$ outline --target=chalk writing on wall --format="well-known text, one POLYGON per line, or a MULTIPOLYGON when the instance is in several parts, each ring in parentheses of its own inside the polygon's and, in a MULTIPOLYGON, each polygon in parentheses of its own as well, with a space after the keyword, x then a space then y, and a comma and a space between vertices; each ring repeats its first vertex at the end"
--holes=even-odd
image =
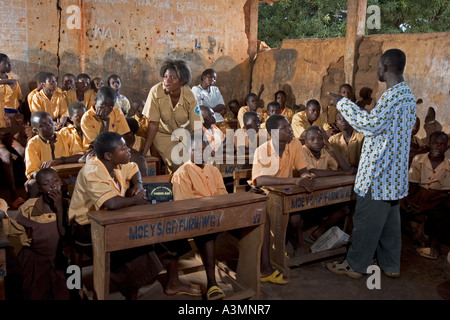
POLYGON ((20 58, 27 60, 25 53, 28 48, 27 23, 27 5, 26 0, 0 0, 0 45, 1 51, 9 55, 14 54, 15 58, 20 58))

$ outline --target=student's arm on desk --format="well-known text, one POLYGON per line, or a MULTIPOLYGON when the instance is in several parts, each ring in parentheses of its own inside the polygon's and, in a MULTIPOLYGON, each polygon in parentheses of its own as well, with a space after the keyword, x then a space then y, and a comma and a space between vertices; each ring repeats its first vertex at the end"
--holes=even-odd
POLYGON ((64 157, 57 159, 48 161, 44 161, 41 165, 40 169, 47 168, 53 166, 64 164, 74 163, 78 163, 78 160, 84 155, 82 154, 77 154, 68 157, 64 157))
POLYGON ((125 197, 120 196, 116 196, 105 201, 103 205, 109 210, 113 210, 136 205, 141 205, 146 204, 147 200, 145 189, 143 188, 141 176, 139 171, 137 171, 130 180, 132 187, 127 192, 125 197))
POLYGON ((281 178, 269 176, 260 176, 255 179, 255 187, 261 187, 267 185, 278 185, 289 184, 301 186, 305 188, 308 192, 312 192, 314 188, 314 180, 316 176, 314 173, 308 173, 310 172, 301 174, 301 177, 291 178, 281 178))

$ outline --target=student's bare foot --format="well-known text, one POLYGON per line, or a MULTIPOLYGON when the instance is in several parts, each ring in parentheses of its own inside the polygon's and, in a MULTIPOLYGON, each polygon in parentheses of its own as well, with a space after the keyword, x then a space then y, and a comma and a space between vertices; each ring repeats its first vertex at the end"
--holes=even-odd
POLYGON ((164 290, 165 294, 170 295, 184 295, 197 296, 201 296, 203 291, 200 285, 196 284, 184 283, 180 281, 175 284, 168 284, 164 290))

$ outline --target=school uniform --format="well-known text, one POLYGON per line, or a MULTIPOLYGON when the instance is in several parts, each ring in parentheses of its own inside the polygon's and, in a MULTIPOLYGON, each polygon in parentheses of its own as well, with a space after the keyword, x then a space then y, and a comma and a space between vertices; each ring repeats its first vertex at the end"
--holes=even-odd
POLYGON ((330 123, 334 124, 336 122, 336 118, 337 110, 336 105, 332 104, 329 104, 327 108, 327 122, 330 123))
POLYGON ((307 167, 307 164, 301 142, 294 138, 290 143, 286 145, 285 149, 281 158, 277 154, 273 145, 273 140, 268 141, 257 148, 253 157, 252 176, 251 181, 249 181, 250 186, 255 186, 255 179, 261 176, 269 176, 281 178, 291 178, 293 175, 293 168, 300 170, 307 167))
POLYGON ((450 190, 450 159, 446 157, 444 159, 434 170, 429 159, 429 153, 425 153, 423 154, 419 154, 415 156, 411 164, 409 171, 409 182, 418 183, 420 187, 427 189, 438 190, 450 190))
POLYGON ((85 152, 88 151, 84 149, 83 141, 74 125, 70 124, 65 127, 64 127, 58 132, 62 135, 66 136, 67 140, 70 143, 76 144, 76 145, 85 152))
POLYGON ((313 126, 317 126, 322 127, 325 129, 323 130, 327 130, 331 127, 326 123, 325 117, 323 113, 320 114, 316 121, 314 121, 311 125, 306 115, 306 111, 302 111, 295 114, 292 119, 292 129, 295 137, 298 139, 300 138, 302 133, 310 127, 313 126))
POLYGON ((360 133, 355 130, 353 130, 352 134, 348 143, 346 142, 342 132, 341 132, 330 137, 329 140, 330 144, 340 152, 347 160, 351 166, 355 167, 359 166, 358 165, 361 154, 362 147, 364 140, 364 135, 360 133))
POLYGON ((71 89, 67 91, 66 96, 66 103, 68 107, 72 102, 80 102, 84 104, 87 110, 88 109, 90 108, 95 104, 95 100, 96 94, 93 90, 89 89, 87 89, 84 93, 84 97, 81 101, 78 99, 76 90, 72 89, 71 89))
POLYGON ((149 122, 148 118, 144 115, 141 117, 134 115, 133 118, 137 120, 139 125, 139 128, 137 132, 136 131, 136 136, 142 137, 142 138, 146 139, 149 126, 149 122))
MULTIPOLYGON (((102 130, 103 122, 97 118, 95 108, 91 107, 84 113, 81 122, 81 126, 83 134, 83 141, 84 149, 87 150, 101 131, 102 130)), ((122 111, 118 108, 114 107, 109 116, 109 126, 108 131, 112 132, 116 132, 122 135, 130 131, 128 124, 122 111)))
POLYGON ((31 106, 32 100, 32 99, 36 93, 38 93, 41 89, 36 88, 32 90, 27 96, 28 107, 29 106, 31 106))
POLYGON ((128 112, 131 106, 129 101, 124 95, 118 94, 117 94, 117 99, 115 105, 117 107, 126 115, 128 112))
MULTIPOLYGON (((243 128, 244 126, 244 122, 243 118, 245 113, 252 110, 247 106, 244 106, 239 109, 237 117, 238 121, 238 126, 239 128, 243 128)), ((264 109, 262 108, 257 108, 256 111, 258 114, 260 118, 260 122, 262 123, 266 121, 267 117, 267 115, 264 109)))
POLYGON ((70 298, 68 289, 66 283, 65 271, 67 266, 67 261, 62 252, 61 245, 61 237, 58 230, 56 213, 52 212, 44 212, 43 206, 44 201, 42 197, 36 198, 30 198, 19 208, 19 212, 16 219, 10 219, 9 235, 18 237, 22 245, 17 257, 22 269, 23 283, 23 299, 28 300, 69 300, 70 298))
POLYGON ((291 124, 292 120, 292 119, 294 115, 294 111, 291 109, 287 107, 286 107, 282 110, 281 115, 282 115, 288 119, 291 124))
POLYGON ((219 103, 225 105, 225 103, 218 87, 214 86, 210 86, 209 88, 205 90, 201 85, 199 85, 192 87, 192 91, 195 97, 198 104, 199 105, 204 105, 209 107, 212 108, 216 107, 219 103))
POLYGON ((178 103, 173 107, 170 95, 165 93, 163 81, 152 87, 150 91, 144 108, 143 113, 150 121, 159 123, 156 135, 154 139, 153 144, 168 168, 169 173, 173 173, 181 164, 181 159, 172 160, 172 149, 180 143, 186 144, 186 141, 172 141, 172 134, 175 130, 184 128, 191 134, 195 128, 200 129, 203 123, 200 110, 197 106, 197 102, 195 97, 191 90, 188 86, 182 86, 178 103))
POLYGON ((307 168, 309 169, 316 168, 314 169, 329 170, 338 170, 339 166, 336 160, 328 151, 323 148, 321 150, 320 154, 319 159, 317 159, 306 145, 302 146, 305 157, 305 159, 307 163, 307 168))
POLYGON ((223 133, 216 125, 212 124, 210 129, 203 127, 203 133, 209 143, 214 151, 217 151, 222 145, 225 140, 226 136, 223 133))
POLYGON ((33 96, 30 107, 31 114, 38 111, 44 111, 50 114, 52 120, 56 120, 62 117, 69 117, 68 112, 68 107, 65 100, 63 94, 55 90, 52 95, 51 99, 48 98, 42 89, 33 96))
POLYGON ((25 149, 25 159, 26 175, 28 179, 33 178, 33 174, 39 171, 41 165, 44 161, 48 161, 58 159, 62 157, 68 157, 79 154, 83 154, 85 152, 80 147, 73 143, 74 139, 60 134, 59 132, 55 132, 56 137, 56 141, 52 143, 48 141, 44 141, 39 135, 37 135, 30 139, 25 149))
POLYGON ((222 121, 215 124, 216 127, 220 129, 222 133, 226 136, 226 131, 229 129, 231 129, 230 125, 228 124, 226 120, 224 121, 222 121))
MULTIPOLYGON (((78 234, 82 233, 87 234, 87 238, 90 238, 90 222, 86 212, 93 210, 99 210, 103 208, 103 204, 108 200, 117 196, 124 197, 126 192, 130 185, 129 181, 139 170, 137 164, 132 162, 117 166, 114 170, 115 179, 113 179, 101 160, 95 157, 88 161, 79 172, 69 207, 69 223, 71 223, 74 233, 75 240, 78 240, 78 234)), ((153 246, 145 246, 114 252, 111 256, 111 280, 118 286, 121 293, 126 296, 135 290, 154 281, 163 268, 154 250, 153 246)), ((80 242, 85 242, 91 240, 85 238, 80 242)))
MULTIPOLYGON (((7 84, 0 84, 0 107, 1 105, 0 113, 0 127, 4 127, 8 128, 9 133, 14 136, 18 134, 21 136, 21 143, 25 144, 26 139, 26 135, 24 127, 24 119, 22 114, 20 114, 18 109, 20 105, 19 102, 23 97, 22 94, 21 89, 17 81, 12 87, 7 84)), ((15 79, 8 75, 7 75, 7 79, 15 79)))

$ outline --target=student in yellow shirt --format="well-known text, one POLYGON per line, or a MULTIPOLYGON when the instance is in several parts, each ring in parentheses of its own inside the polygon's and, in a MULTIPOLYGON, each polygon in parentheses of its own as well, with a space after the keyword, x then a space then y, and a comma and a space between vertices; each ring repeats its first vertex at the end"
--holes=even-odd
MULTIPOLYGON (((282 114, 281 108, 280 104, 276 101, 271 101, 273 102, 269 102, 266 108, 267 112, 267 117, 269 117, 275 114, 282 114)), ((260 127, 261 129, 265 129, 265 122, 263 122, 260 127)), ((289 118, 285 116, 288 120, 289 120, 289 118)))
POLYGON ((147 133, 149 125, 149 119, 143 114, 143 110, 145 105, 145 102, 146 101, 142 100, 137 102, 133 102, 129 111, 129 116, 132 117, 137 120, 139 124, 139 128, 136 134, 138 137, 142 137, 144 140, 147 136, 147 133))
POLYGON ((240 108, 237 116, 238 122, 238 128, 242 128, 244 127, 243 116, 246 112, 250 111, 254 111, 257 112, 260 117, 261 122, 265 121, 267 116, 263 108, 262 107, 258 107, 259 96, 257 94, 253 93, 249 93, 246 97, 245 99, 246 105, 240 108))
MULTIPOLYGON (((299 140, 295 139, 289 121, 283 115, 273 115, 267 120, 266 127, 271 139, 257 148, 254 155, 252 170, 252 177, 249 183, 252 187, 261 188, 267 185, 292 184, 303 186, 309 191, 313 190, 314 181, 315 175, 310 173, 307 168, 307 163, 304 156, 302 146, 299 140), (293 169, 298 169, 300 177, 293 177, 293 169)), ((264 231, 264 238, 261 253, 261 281, 279 284, 284 284, 288 283, 281 273, 273 267, 270 261, 270 220, 267 213, 264 231)))
MULTIPOLYGON (((72 228, 74 240, 87 245, 92 244, 90 220, 87 215, 88 211, 101 209, 112 210, 137 205, 146 204, 147 200, 139 169, 135 163, 130 162, 130 152, 122 136, 114 132, 102 132, 95 138, 93 146, 96 156, 88 161, 79 172, 69 208, 69 222, 72 228)), ((164 243, 166 250, 160 245, 152 245, 118 251, 111 254, 111 279, 118 287, 121 293, 129 300, 136 300, 139 288, 153 282, 162 270, 166 267, 168 280, 164 287, 164 292, 168 295, 184 294, 201 296, 201 290, 188 284, 181 282, 178 276, 178 260, 181 255, 189 252, 191 248, 188 241, 184 239, 164 243)), ((152 205, 148 205, 150 211, 152 205)))
MULTIPOLYGON (((331 103, 327 108, 325 113, 326 115, 326 120, 328 124, 332 126, 335 124, 336 120, 336 115, 338 111, 335 104, 331 103)), ((353 91, 353 87, 349 84, 342 84, 339 88, 339 94, 342 96, 347 98, 353 102, 355 102, 353 91)))
POLYGON ((325 117, 323 113, 321 113, 321 108, 320 103, 316 100, 312 99, 307 102, 305 110, 297 113, 293 116, 292 121, 292 129, 294 133, 295 138, 305 141, 305 130, 314 125, 322 127, 327 131, 332 128, 328 125, 327 125, 325 117))
POLYGON ((83 134, 83 140, 84 150, 92 149, 91 145, 99 133, 109 131, 116 132, 122 135, 130 131, 124 115, 122 111, 119 108, 115 107, 116 97, 117 99, 116 92, 110 87, 105 86, 100 88, 97 94, 95 105, 86 111, 81 120, 81 127, 83 134))
POLYGON ((357 168, 358 166, 364 139, 364 135, 360 133, 355 130, 351 126, 342 115, 338 110, 336 117, 336 125, 340 132, 332 136, 328 139, 331 145, 335 148, 344 156, 351 166, 357 168))
POLYGON ((67 99, 67 92, 70 90, 75 90, 76 88, 76 79, 75 75, 71 74, 72 73, 68 73, 63 76, 61 90, 65 98, 67 99))
MULTIPOLYGON (((328 142, 327 135, 323 128, 316 126, 312 126, 306 130, 305 139, 305 145, 303 145, 303 149, 309 172, 322 177, 338 175, 347 175, 356 174, 356 168, 351 168, 348 162, 342 154, 328 142)), ((331 227, 339 223, 346 215, 349 211, 349 207, 347 203, 340 203, 322 208, 304 211, 300 214, 296 214, 296 219, 300 220, 305 217, 312 218, 318 225, 305 240, 313 242, 331 227), (319 221, 316 220, 319 216, 319 221)), ((303 223, 298 222, 297 234, 299 239, 303 238, 302 233, 303 223)))
POLYGON ((52 118, 55 123, 55 128, 57 131, 64 127, 66 123, 68 116, 68 110, 66 102, 63 94, 57 91, 57 81, 55 76, 51 73, 47 72, 44 72, 39 75, 39 82, 42 89, 37 92, 33 97, 31 101, 30 110, 32 114, 37 111, 44 111, 50 114, 52 118))
POLYGON ((124 114, 126 116, 131 106, 129 101, 124 95, 120 94, 120 90, 122 86, 122 82, 119 76, 114 74, 110 76, 109 76, 107 80, 107 85, 114 89, 117 95, 117 98, 116 105, 124 114))
MULTIPOLYGON (((204 151, 207 145, 201 134, 191 134, 191 149, 190 160, 177 169, 172 178, 174 201, 180 200, 214 196, 227 193, 220 171, 215 167, 207 164, 204 158, 204 151)), ((216 258, 215 255, 215 244, 217 233, 194 237, 195 243, 201 254, 204 265, 207 278, 207 291, 206 296, 208 300, 219 300, 225 297, 223 290, 218 286, 215 275, 216 258)), ((209 109, 214 113, 211 108, 207 107, 209 109)))
POLYGON ((25 150, 25 163, 27 180, 25 186, 28 193, 28 197, 36 197, 38 193, 35 176, 40 169, 67 163, 76 163, 80 159, 84 152, 71 140, 66 137, 55 130, 55 126, 50 115, 44 111, 36 111, 31 117, 31 123, 35 136, 29 140, 25 150))
POLYGON ((274 94, 274 97, 275 101, 279 103, 280 107, 281 114, 287 118, 290 122, 292 122, 292 118, 294 115, 294 111, 286 104, 287 100, 287 96, 285 92, 286 91, 280 90, 274 94))
POLYGON ((88 74, 82 73, 77 76, 75 84, 76 89, 71 89, 67 91, 66 96, 66 104, 69 105, 73 102, 77 101, 82 102, 85 106, 88 111, 95 103, 95 92, 90 89, 90 85, 91 79, 88 74))
POLYGON ((72 123, 66 126, 59 131, 61 135, 69 136, 68 140, 72 140, 79 148, 87 152, 84 148, 83 141, 83 133, 81 127, 81 121, 82 117, 86 111, 85 105, 80 102, 73 102, 69 105, 68 110, 69 118, 72 123))
POLYGON ((237 156, 249 155, 249 157, 253 156, 253 155, 250 149, 254 152, 258 146, 259 136, 261 123, 259 115, 254 111, 249 111, 244 114, 243 121, 244 127, 235 131, 234 138, 234 142, 235 152, 237 156))
POLYGON ((91 89, 95 92, 95 96, 96 95, 99 89, 104 86, 104 84, 103 80, 99 77, 96 77, 92 79, 91 84, 91 89))

